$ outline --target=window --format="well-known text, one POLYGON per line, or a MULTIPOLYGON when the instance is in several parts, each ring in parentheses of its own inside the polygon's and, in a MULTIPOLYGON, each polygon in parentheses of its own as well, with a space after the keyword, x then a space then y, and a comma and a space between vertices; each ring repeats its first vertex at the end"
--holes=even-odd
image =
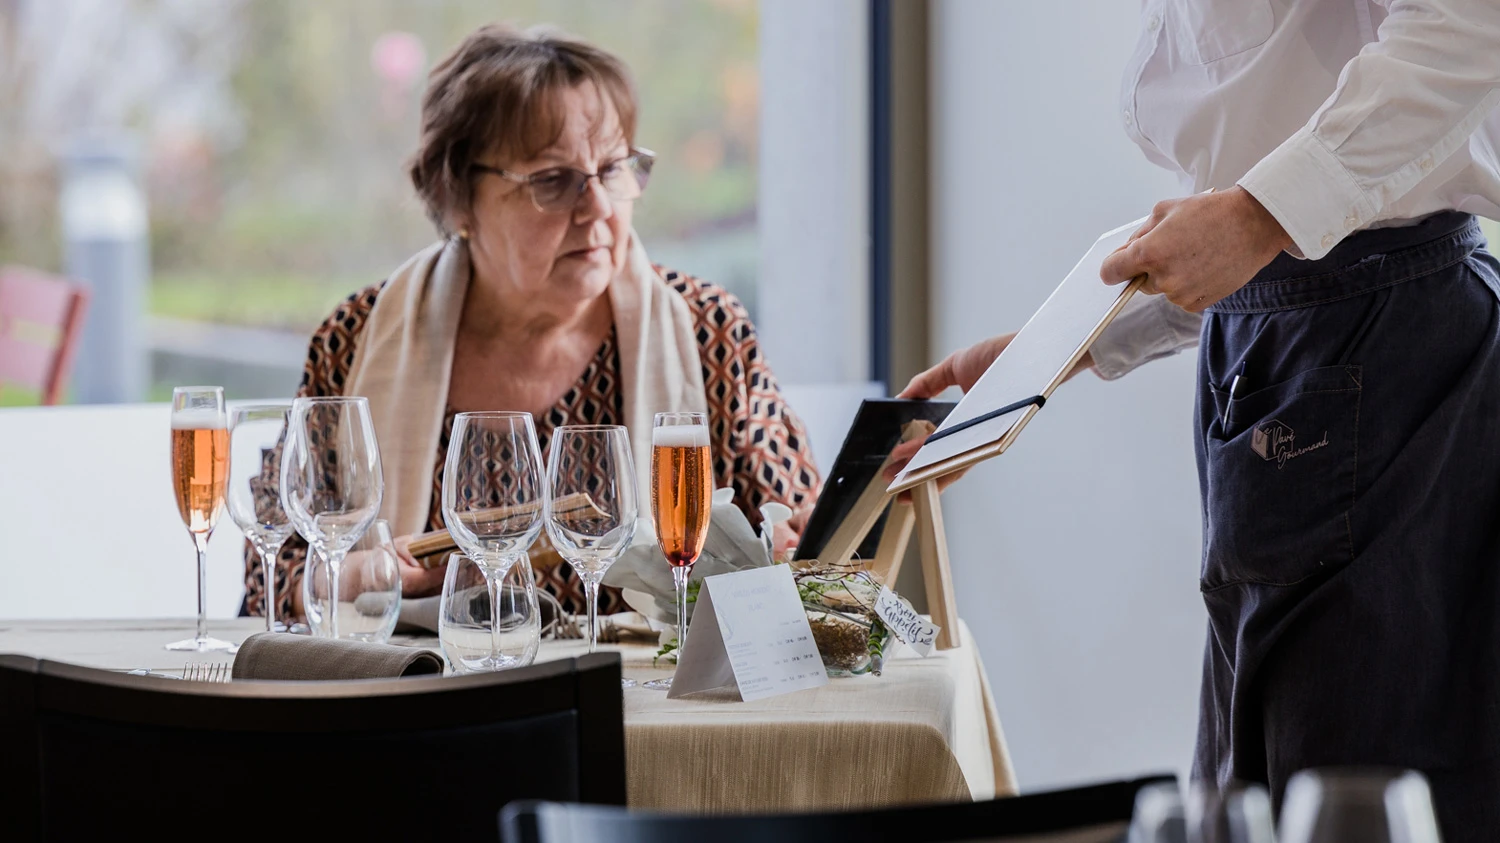
POLYGON ((160 401, 175 381, 223 382, 231 398, 285 395, 295 386, 308 333, 346 294, 377 281, 436 236, 409 186, 404 165, 416 142, 419 102, 428 69, 467 33, 487 21, 555 25, 618 53, 634 71, 642 101, 637 140, 660 156, 650 189, 638 205, 636 226, 654 260, 725 285, 754 310, 757 266, 756 169, 759 120, 756 0, 320 0, 242 0, 235 2, 0 0, 0 113, 21 116, 0 125, 0 260, 56 271, 67 269, 57 202, 67 169, 56 154, 89 129, 126 132, 136 141, 138 174, 149 208, 151 267, 144 314, 114 316, 147 320, 143 337, 153 352, 149 396, 160 401))

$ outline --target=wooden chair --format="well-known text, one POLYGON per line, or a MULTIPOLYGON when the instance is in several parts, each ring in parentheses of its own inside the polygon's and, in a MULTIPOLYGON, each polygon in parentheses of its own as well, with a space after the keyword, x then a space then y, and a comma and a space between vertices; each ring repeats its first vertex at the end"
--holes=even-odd
POLYGON ((17 267, 0 267, 0 392, 8 385, 39 393, 42 405, 54 405, 61 402, 81 333, 89 298, 88 288, 65 279, 17 267))
POLYGON ((768 840, 777 843, 826 843, 838 840, 899 840, 908 843, 946 843, 988 841, 995 843, 1124 843, 1138 792, 1150 786, 1177 781, 1171 774, 979 802, 834 813, 754 816, 672 816, 630 813, 622 808, 527 801, 514 802, 501 812, 500 823, 504 843, 749 843, 768 840))
POLYGON ((620 656, 604 653, 484 675, 334 682, 195 682, 140 676, 0 654, 0 840, 179 839, 497 840, 496 815, 511 799, 532 798, 625 804, 624 732, 620 656))

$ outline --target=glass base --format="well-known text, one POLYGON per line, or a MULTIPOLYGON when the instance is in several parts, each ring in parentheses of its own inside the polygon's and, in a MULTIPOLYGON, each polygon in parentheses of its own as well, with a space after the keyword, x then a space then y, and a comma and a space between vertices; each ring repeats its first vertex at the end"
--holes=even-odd
POLYGON ((666 678, 651 680, 644 683, 643 687, 655 690, 670 690, 672 686, 672 677, 666 677, 666 678))
POLYGON ((192 638, 166 644, 164 649, 171 651, 206 652, 228 651, 233 652, 237 651, 237 646, 227 641, 205 636, 200 638, 192 638))
POLYGON ((466 673, 479 672, 493 672, 521 667, 526 665, 525 660, 519 657, 502 655, 498 656, 491 655, 480 658, 462 660, 462 672, 466 673))

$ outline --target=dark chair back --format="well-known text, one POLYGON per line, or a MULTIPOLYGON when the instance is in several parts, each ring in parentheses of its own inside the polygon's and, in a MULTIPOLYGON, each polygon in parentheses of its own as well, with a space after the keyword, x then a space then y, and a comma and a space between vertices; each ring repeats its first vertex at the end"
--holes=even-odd
POLYGON ((158 839, 290 838, 496 840, 495 816, 507 802, 524 798, 624 804, 624 737, 619 655, 601 654, 484 675, 336 682, 194 682, 138 676, 0 654, 0 839, 115 839, 130 830, 158 839))
POLYGON ((1175 775, 1160 776, 977 802, 836 813, 729 817, 672 816, 628 813, 623 809, 599 806, 527 801, 512 803, 500 815, 504 843, 748 843, 758 840, 779 843, 826 843, 837 840, 900 840, 904 843, 944 843, 994 841, 1006 843, 1124 843, 1138 791, 1150 785, 1176 782, 1175 775))

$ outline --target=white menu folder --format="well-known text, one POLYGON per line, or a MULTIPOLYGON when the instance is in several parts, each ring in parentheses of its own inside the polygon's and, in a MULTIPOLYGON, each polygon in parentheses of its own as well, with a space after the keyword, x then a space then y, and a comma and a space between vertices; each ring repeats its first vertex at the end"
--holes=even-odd
POLYGON ((1099 279, 1102 262, 1148 220, 1143 218, 1102 234, 950 414, 892 483, 888 492, 900 492, 1003 453, 1113 318, 1117 316, 1145 279, 1143 275, 1125 284, 1107 285, 1099 279))

